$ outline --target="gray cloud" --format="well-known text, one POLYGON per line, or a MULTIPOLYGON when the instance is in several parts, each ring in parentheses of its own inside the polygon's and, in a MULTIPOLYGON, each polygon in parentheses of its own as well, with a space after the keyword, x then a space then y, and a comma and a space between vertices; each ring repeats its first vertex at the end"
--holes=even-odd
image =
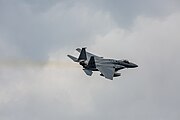
POLYGON ((18 2, 13 2, 3 1, 1 7, 1 12, 0 16, 2 18, 0 22, 2 34, 7 38, 5 40, 14 45, 18 47, 24 56, 28 58, 37 58, 48 57, 46 52, 60 48, 64 46, 77 46, 85 41, 86 45, 87 43, 91 43, 90 40, 95 34, 99 33, 103 33, 113 26, 111 23, 111 19, 109 15, 100 11, 95 11, 90 9, 82 4, 74 4, 70 6, 68 3, 60 2, 50 7, 46 11, 38 12, 34 11, 34 4, 30 4, 18 2))
POLYGON ((179 10, 179 8, 180 2, 177 0, 170 0, 172 1, 166 0, 150 0, 152 1, 144 0, 135 0, 137 1, 131 0, 126 0, 128 1, 120 0, 110 0, 112 1, 106 0, 98 0, 94 1, 90 0, 88 1, 80 1, 82 2, 88 6, 90 6, 98 10, 106 11, 106 12, 110 13, 113 18, 119 26, 125 28, 129 28, 132 24, 134 20, 137 16, 141 15, 155 17, 165 17, 170 14, 179 10))
POLYGON ((101 1, 82 1, 78 2, 74 1, 69 2, 61 1, 53 1, 49 3, 49 1, 22 1, 15 2, 1 1, 0 14, 0 27, 0 54, 2 59, 19 57, 35 59, 40 58, 47 58, 47 63, 42 65, 37 63, 30 65, 18 65, 0 64, 0 119, 5 120, 44 119, 42 120, 57 119, 93 119, 97 120, 102 119, 106 120, 110 119, 141 120, 147 119, 152 120, 160 119, 167 120, 171 119, 175 120, 179 120, 179 116, 180 106, 179 101, 180 97, 178 93, 179 89, 179 63, 180 59, 179 52, 179 40, 180 16, 178 8, 178 1, 166 1, 161 4, 163 1, 146 3, 138 1, 129 6, 132 1, 128 1, 122 4, 118 1, 107 2, 101 1), (132 70, 130 69, 121 71, 122 76, 113 80, 115 81, 109 81, 100 76, 97 72, 91 77, 86 76, 81 69, 81 67, 73 63, 65 55, 73 52, 74 48, 88 45, 88 50, 102 56, 120 59, 125 58, 138 64, 139 68, 132 70), (129 25, 129 29, 118 27, 123 23, 129 25), (121 21, 121 16, 127 15, 125 19, 121 21), (172 6, 167 9, 163 9, 168 5, 172 6), (125 21, 129 18, 131 22, 125 21), (115 11, 122 11, 120 13, 115 11))
MULTIPOLYGON (((105 95, 105 97, 109 99, 103 103, 100 96, 97 106, 100 104, 99 108, 102 108, 105 112, 105 114, 110 114, 109 108, 113 114, 114 112, 117 118, 130 119, 179 119, 178 110, 179 112, 180 107, 177 101, 180 99, 180 97, 178 94, 179 76, 178 69, 180 65, 178 61, 179 61, 180 57, 178 52, 179 50, 179 40, 180 36, 176 33, 179 31, 179 17, 180 19, 179 13, 171 15, 164 20, 159 19, 155 19, 144 17, 140 17, 136 20, 135 25, 130 32, 122 29, 117 29, 113 30, 108 34, 104 36, 98 36, 96 40, 96 45, 92 48, 98 50, 100 54, 104 54, 112 57, 119 56, 131 59, 139 63, 138 73, 133 73, 129 76, 130 71, 122 71, 123 73, 121 84, 114 85, 113 87, 117 89, 112 91, 115 94, 105 95), (114 50, 109 47, 109 43, 112 43, 114 50), (103 42, 105 44, 99 44, 103 42), (112 104, 107 104, 108 103, 114 103, 112 104), (132 75, 137 74, 134 76, 132 75), (128 74, 125 73, 128 72, 128 74)), ((107 91, 102 91, 102 93, 107 93, 107 91)))
POLYGON ((54 53, 49 54, 49 63, 42 68, 22 68, 18 67, 1 69, 1 95, 0 93, 1 118, 9 120, 13 118, 20 119, 45 119, 116 119, 124 119, 128 120, 135 119, 141 120, 148 119, 179 119, 179 112, 180 107, 178 102, 180 98, 178 93, 179 89, 179 85, 178 62, 180 58, 178 53, 179 45, 179 34, 176 33, 179 31, 179 21, 180 17, 179 13, 170 16, 163 20, 144 17, 139 17, 135 22, 135 26, 129 31, 120 28, 112 29, 109 33, 95 37, 95 43, 88 49, 95 51, 101 55, 119 58, 128 58, 132 61, 138 63, 139 68, 134 70, 126 70, 122 71, 122 76, 112 81, 105 80, 96 73, 91 77, 86 76, 80 69, 80 67, 74 67, 70 60, 64 58, 67 51, 62 49, 54 53), (51 60, 67 60, 67 65, 62 66, 50 66, 51 60), (113 49, 109 46, 110 43, 113 47, 113 49))
POLYGON ((92 1, 60 1, 55 0, 51 1, 33 1, 22 0, 16 1, 9 1, 1 0, 0 16, 1 18, 0 22, 1 30, 0 36, 3 36, 5 41, 8 41, 8 43, 17 48, 21 53, 23 57, 34 59, 41 59, 47 58, 47 53, 50 51, 56 50, 62 47, 87 45, 92 43, 92 39, 97 35, 107 33, 110 28, 117 26, 129 27, 132 25, 132 21, 138 16, 140 15, 160 17, 168 15, 174 12, 179 9, 179 2, 174 0, 175 1, 151 1, 147 2, 139 0, 139 1, 108 1, 104 0, 92 1))

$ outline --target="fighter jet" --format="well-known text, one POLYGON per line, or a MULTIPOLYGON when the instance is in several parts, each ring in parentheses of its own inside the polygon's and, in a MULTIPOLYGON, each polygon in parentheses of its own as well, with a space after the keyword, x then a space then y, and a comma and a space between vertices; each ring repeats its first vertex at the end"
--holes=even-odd
POLYGON ((113 77, 116 77, 121 76, 121 73, 118 73, 119 70, 127 68, 135 68, 139 66, 127 60, 123 60, 107 59, 103 58, 88 52, 86 52, 86 48, 81 48, 83 49, 78 48, 76 49, 80 54, 78 58, 77 58, 71 55, 66 55, 75 62, 77 62, 82 66, 85 73, 90 76, 93 74, 93 71, 100 71, 100 75, 103 76, 108 79, 113 80, 113 77))

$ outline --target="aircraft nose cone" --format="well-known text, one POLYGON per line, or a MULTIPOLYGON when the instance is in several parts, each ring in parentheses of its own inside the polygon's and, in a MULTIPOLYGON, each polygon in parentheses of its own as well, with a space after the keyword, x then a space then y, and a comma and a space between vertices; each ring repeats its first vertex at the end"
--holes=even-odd
POLYGON ((133 69, 134 68, 138 67, 138 65, 133 63, 132 64, 133 69))
POLYGON ((138 67, 138 65, 136 64, 134 64, 134 67, 138 67))

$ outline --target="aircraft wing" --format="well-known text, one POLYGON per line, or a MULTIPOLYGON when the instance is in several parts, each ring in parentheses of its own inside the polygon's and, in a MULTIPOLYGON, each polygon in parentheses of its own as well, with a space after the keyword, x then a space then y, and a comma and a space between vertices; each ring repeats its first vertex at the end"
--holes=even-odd
MULTIPOLYGON (((93 56, 94 56, 95 59, 98 59, 99 57, 99 59, 104 57, 100 57, 91 53, 87 52, 86 51, 87 60, 89 61, 92 55, 93 56)), ((81 50, 80 48, 79 48, 76 49, 80 54, 81 50)))
POLYGON ((113 80, 113 77, 115 72, 115 68, 111 67, 113 66, 108 66, 104 65, 106 66, 102 65, 97 65, 96 68, 103 74, 105 78, 112 80, 113 80))
POLYGON ((87 69, 83 69, 83 70, 86 74, 86 75, 90 76, 94 73, 92 71, 87 69))

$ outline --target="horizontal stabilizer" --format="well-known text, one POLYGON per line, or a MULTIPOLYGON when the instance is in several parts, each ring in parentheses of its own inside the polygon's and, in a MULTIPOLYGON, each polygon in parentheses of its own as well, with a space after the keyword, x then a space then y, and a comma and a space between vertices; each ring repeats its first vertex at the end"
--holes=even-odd
POLYGON ((75 57, 70 55, 66 55, 75 62, 78 62, 78 59, 75 57))
POLYGON ((86 75, 91 76, 93 72, 92 71, 87 69, 83 69, 86 74, 86 75))

